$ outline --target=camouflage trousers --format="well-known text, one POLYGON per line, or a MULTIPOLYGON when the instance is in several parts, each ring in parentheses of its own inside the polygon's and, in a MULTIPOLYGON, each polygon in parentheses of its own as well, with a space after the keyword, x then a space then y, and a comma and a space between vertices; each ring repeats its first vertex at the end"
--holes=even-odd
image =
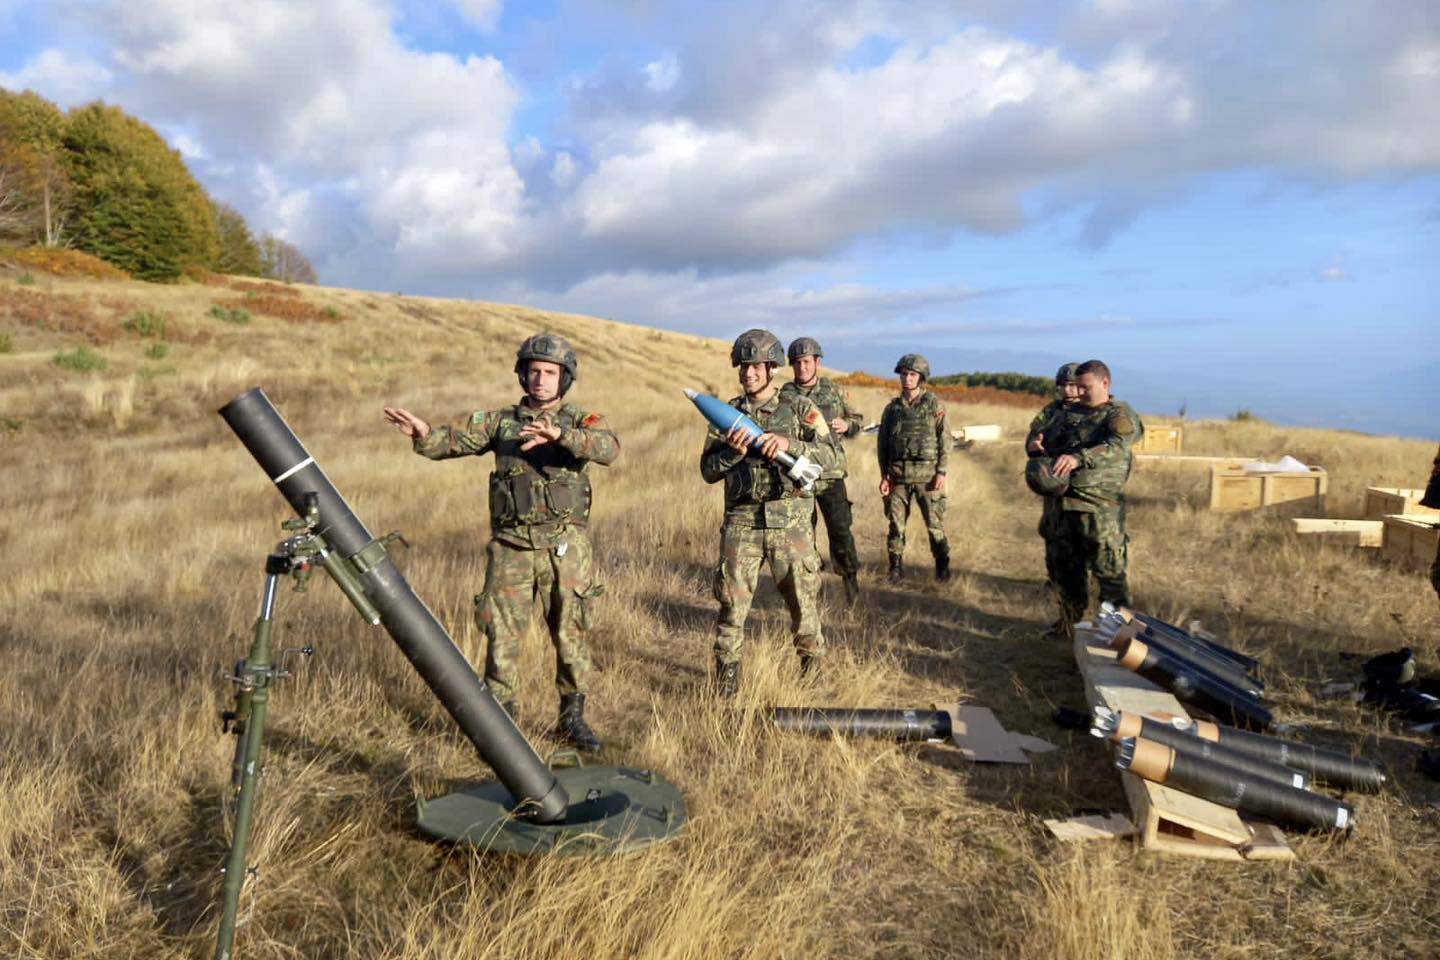
POLYGON ((823 516, 827 532, 831 565, 836 573, 842 577, 852 577, 858 572, 858 556, 852 532, 853 515, 844 478, 817 482, 815 500, 817 509, 812 515, 812 536, 816 529, 819 518, 823 516))
POLYGON ((1058 595, 1063 616, 1072 623, 1082 620, 1090 604, 1089 581, 1092 571, 1098 584, 1100 601, 1129 606, 1131 602, 1127 576, 1129 538, 1125 531, 1123 507, 1095 513, 1060 509, 1058 500, 1053 509, 1048 507, 1042 515, 1040 531, 1045 540, 1047 572, 1058 595))
POLYGON ((768 562, 773 579, 790 612, 794 646, 799 653, 815 657, 823 653, 824 643, 818 609, 820 559, 814 545, 812 528, 802 521, 785 527, 757 528, 731 523, 723 525, 720 562, 713 581, 714 594, 720 605, 716 622, 714 652, 717 662, 731 663, 740 661, 744 640, 744 627, 757 589, 761 565, 768 562))
POLYGON ((485 679, 499 701, 516 699, 519 686, 518 664, 520 641, 530 628, 537 597, 556 653, 555 684, 562 695, 586 691, 591 664, 583 637, 590 624, 589 606, 604 588, 592 583, 592 547, 585 532, 576 528, 563 545, 546 549, 524 549, 492 538, 488 546, 484 592, 475 598, 475 620, 487 638, 485 679))
POLYGON ((887 538, 887 551, 892 558, 902 556, 905 548, 906 527, 910 514, 912 500, 917 501, 927 532, 932 555, 937 559, 948 558, 949 549, 944 527, 944 520, 946 509, 946 497, 944 492, 932 492, 926 489, 928 483, 905 483, 892 480, 892 492, 884 498, 884 507, 889 526, 887 538))

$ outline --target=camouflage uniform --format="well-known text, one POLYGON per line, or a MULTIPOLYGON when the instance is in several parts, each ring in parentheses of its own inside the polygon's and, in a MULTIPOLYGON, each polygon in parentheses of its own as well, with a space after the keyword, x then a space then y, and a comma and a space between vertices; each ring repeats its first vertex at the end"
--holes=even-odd
POLYGON ((500 701, 513 701, 518 693, 518 643, 530 624, 535 600, 538 596, 557 655, 556 684, 562 697, 585 692, 591 664, 584 641, 589 603, 604 590, 594 582, 591 544, 585 531, 591 504, 591 486, 584 469, 588 463, 610 464, 619 456, 618 441, 602 417, 566 401, 540 412, 522 403, 498 410, 473 412, 462 427, 441 426, 413 444, 415 451, 433 460, 494 452, 496 465, 488 483, 492 538, 488 546, 484 592, 475 598, 475 618, 487 637, 486 680, 500 701), (559 439, 522 452, 521 427, 546 416, 563 431, 559 439))
POLYGON ((808 398, 820 409, 827 422, 838 418, 846 421, 849 427, 844 435, 835 437, 836 461, 833 467, 826 468, 814 486, 816 513, 812 513, 812 535, 815 529, 819 515, 823 515, 827 529, 830 559, 836 573, 846 579, 854 578, 858 571, 858 556, 852 532, 852 506, 846 486, 847 464, 843 441, 859 432, 863 421, 862 414, 850 405, 848 392, 843 391, 828 378, 820 376, 810 388, 801 387, 792 381, 782 386, 782 392, 792 390, 808 398))
POLYGON ((1045 447, 1055 456, 1070 454, 1080 459, 1080 466, 1070 476, 1070 491, 1062 498, 1045 498, 1058 501, 1058 510, 1048 505, 1039 529, 1047 544, 1047 565, 1059 594, 1064 618, 1072 623, 1082 619, 1089 604, 1089 576, 1092 570, 1098 583, 1100 601, 1130 605, 1127 571, 1128 536, 1125 531, 1125 505, 1123 488, 1132 468, 1131 446, 1144 436, 1143 422, 1129 405, 1113 398, 1097 407, 1078 406, 1051 423, 1062 428, 1045 447))
MULTIPOLYGON (((813 494, 796 486, 774 462, 753 453, 742 456, 726 445, 723 433, 711 427, 699 464, 706 483, 724 481, 725 503, 720 562, 712 585, 719 604, 714 650, 717 666, 739 663, 744 640, 744 626, 752 603, 762 563, 769 561, 771 574, 789 609, 795 649, 806 659, 823 654, 824 642, 817 606, 820 561, 812 538, 813 494)), ((742 394, 728 403, 751 416, 764 431, 789 438, 789 453, 806 458, 826 471, 834 471, 839 454, 838 444, 821 410, 799 391, 777 390, 761 404, 742 394)))
MULTIPOLYGON (((1421 505, 1432 508, 1440 508, 1440 450, 1437 451, 1432 468, 1432 473, 1421 501, 1421 505)), ((1431 583, 1440 598, 1440 548, 1437 548, 1437 554, 1430 571, 1431 583)))
POLYGON ((934 393, 924 389, 912 403, 901 396, 892 399, 882 414, 877 441, 877 449, 881 474, 891 481, 891 493, 883 500, 889 525, 887 547, 893 570, 904 553, 906 529, 912 499, 918 501, 929 538, 930 549, 938 567, 948 566, 949 548, 944 529, 946 498, 944 491, 930 491, 928 486, 936 476, 947 471, 950 441, 945 408, 934 393))

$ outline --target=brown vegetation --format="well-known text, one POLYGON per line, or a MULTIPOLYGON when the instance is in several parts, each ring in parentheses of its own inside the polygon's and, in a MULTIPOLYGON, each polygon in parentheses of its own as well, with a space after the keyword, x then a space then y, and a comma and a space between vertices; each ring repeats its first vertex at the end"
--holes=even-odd
MULTIPOLYGON (((1396 784, 1382 795, 1355 797, 1360 828, 1348 843, 1294 836, 1295 863, 1238 865, 1160 858, 1121 844, 1069 847, 1050 841, 1039 821, 1085 808, 1125 809, 1117 775, 1099 741, 1049 725, 1052 709, 1084 701, 1066 649, 1038 640, 1049 619, 1034 498, 1021 488, 1018 444, 978 445, 952 458, 950 527, 957 577, 943 587, 924 575, 923 532, 912 526, 910 580, 887 586, 873 438, 850 443, 864 599, 854 611, 825 607, 832 653, 821 685, 801 686, 780 601, 767 585, 756 607, 740 702, 723 708, 706 693, 721 493, 697 476, 703 425, 679 388, 734 392, 724 342, 506 306, 310 289, 299 302, 355 319, 301 330, 275 317, 235 327, 206 316, 213 289, 131 285, 124 296, 214 340, 176 350, 173 375, 143 377, 142 343, 116 339, 103 375, 57 371, 49 356, 87 334, 37 330, 0 311, 16 350, 0 356, 0 440, 4 453, 0 651, 0 957, 180 957, 209 954, 228 835, 230 739, 217 726, 231 692, 214 678, 246 651, 268 550, 280 537, 285 504, 213 412, 243 390, 262 385, 372 530, 401 529, 413 545, 397 562, 473 661, 483 653, 469 603, 482 584, 487 462, 425 462, 381 419, 381 403, 400 403, 437 421, 514 399, 513 344, 545 325, 576 339, 582 364, 574 399, 606 413, 623 440, 620 461, 596 472, 595 542, 608 594, 596 612, 593 722, 608 741, 607 761, 653 766, 683 788, 694 820, 676 843, 622 859, 502 861, 436 845, 414 832, 414 801, 488 774, 389 640, 364 626, 328 583, 280 597, 275 641, 319 650, 272 698, 266 772, 251 853, 261 879, 244 898, 237 955, 245 958, 862 957, 1132 958, 1419 957, 1437 954, 1440 788, 1412 770, 1420 740, 1348 702, 1318 697, 1319 682, 1355 669, 1339 655, 1411 645, 1436 670, 1437 604, 1422 575, 1361 552, 1293 539, 1279 520, 1208 513, 1199 478, 1142 466, 1132 482, 1133 579, 1143 607, 1175 621, 1193 617, 1263 660, 1279 711, 1326 744, 1359 749, 1385 763, 1396 784), (991 706, 1005 725, 1060 744, 1028 769, 972 767, 948 747, 814 740, 769 732, 761 711, 768 704, 915 706, 959 698, 991 706)), ((1328 467, 1342 505, 1366 483, 1409 487, 1427 473, 1433 443, 1251 424, 1189 424, 1185 441, 1198 452, 1293 453, 1328 467)), ((554 749, 550 650, 537 634, 525 651, 522 724, 543 753, 554 749)), ((1028 409, 951 401, 951 417, 1024 429, 1028 409)), ((852 387, 857 406, 873 420, 895 387, 852 387)), ((56 281, 67 305, 117 288, 56 281)), ((5 303, 22 290, 0 272, 5 303)))
POLYGON ((32 246, 5 255, 5 260, 17 267, 38 271, 60 277, 125 280, 129 278, 125 272, 97 257, 79 250, 54 247, 32 246))

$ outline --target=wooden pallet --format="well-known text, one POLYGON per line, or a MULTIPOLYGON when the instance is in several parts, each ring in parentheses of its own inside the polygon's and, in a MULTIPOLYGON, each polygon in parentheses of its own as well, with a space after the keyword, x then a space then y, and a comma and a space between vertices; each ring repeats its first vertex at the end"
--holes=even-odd
MULTIPOLYGON (((1136 830, 1143 847, 1167 853, 1218 860, 1290 860, 1295 856, 1279 829, 1267 824, 1248 824, 1233 810, 1166 786, 1147 781, 1128 771, 1119 771, 1136 830)), ((1175 696, 1117 663, 1115 652, 1102 644, 1088 623, 1077 626, 1074 654, 1083 677, 1089 704, 1140 715, 1161 714, 1189 717, 1175 696)))

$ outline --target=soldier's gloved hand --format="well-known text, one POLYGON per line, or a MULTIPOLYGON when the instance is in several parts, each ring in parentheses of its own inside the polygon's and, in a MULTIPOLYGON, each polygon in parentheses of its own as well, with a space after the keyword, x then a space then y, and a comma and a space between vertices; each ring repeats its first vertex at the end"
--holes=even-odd
POLYGON ((724 438, 725 442, 733 451, 742 456, 748 454, 755 436, 752 432, 743 427, 738 425, 729 429, 724 438))
POLYGON ((431 432, 431 427, 427 422, 411 413, 403 408, 386 406, 383 410, 386 419, 405 435, 412 438, 425 439, 431 432))
POLYGON ((774 460, 779 453, 788 451, 790 447, 790 438, 766 432, 759 437, 761 455, 767 459, 774 460))
POLYGON ((1052 473, 1057 477, 1067 477, 1080 466, 1080 461, 1075 455, 1067 454, 1059 457, 1055 459, 1052 469, 1052 473))
POLYGON ((527 451, 537 446, 558 440, 562 432, 562 428, 555 424, 548 415, 532 421, 523 426, 519 432, 521 437, 527 438, 520 448, 521 451, 527 451))

